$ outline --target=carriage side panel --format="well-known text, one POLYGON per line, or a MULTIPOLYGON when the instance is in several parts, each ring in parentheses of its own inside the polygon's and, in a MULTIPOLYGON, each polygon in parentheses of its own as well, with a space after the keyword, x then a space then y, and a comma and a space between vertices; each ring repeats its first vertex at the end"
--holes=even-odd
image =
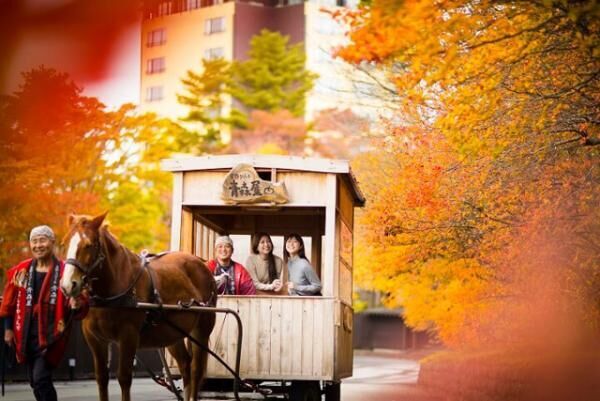
MULTIPOLYGON (((332 380, 334 376, 334 299, 323 297, 283 297, 251 296, 239 297, 225 296, 219 298, 218 306, 238 310, 244 326, 244 334, 242 348, 241 376, 252 379, 293 380, 332 380)), ((211 346, 233 367, 235 363, 235 347, 237 343, 237 329, 234 319, 228 318, 223 331, 219 333, 220 322, 215 328, 211 337, 211 346)), ((211 356, 208 366, 208 378, 231 378, 230 374, 222 369, 211 356)))
POLYGON ((335 354, 336 356, 334 372, 335 370, 335 381, 343 378, 352 376, 353 362, 353 342, 352 338, 353 322, 353 309, 348 305, 346 303, 337 301, 335 307, 335 354))

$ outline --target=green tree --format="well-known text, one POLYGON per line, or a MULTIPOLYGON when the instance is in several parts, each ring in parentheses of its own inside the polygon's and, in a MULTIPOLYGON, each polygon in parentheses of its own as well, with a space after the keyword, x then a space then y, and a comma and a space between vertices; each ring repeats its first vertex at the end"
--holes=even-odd
MULTIPOLYGON (((224 126, 231 124, 230 119, 223 114, 227 99, 226 90, 230 83, 231 77, 231 63, 221 58, 213 60, 202 60, 202 72, 200 73, 188 70, 186 76, 182 80, 185 89, 184 93, 177 96, 180 103, 189 107, 188 115, 181 120, 188 122, 198 122, 202 124, 202 129, 195 132, 188 131, 185 135, 179 135, 183 140, 186 136, 188 146, 195 142, 205 145, 211 144, 208 150, 215 151, 221 147, 221 132, 224 126)), ((197 154, 200 149, 195 149, 197 154)))
POLYGON ((223 59, 202 60, 202 72, 188 71, 182 82, 186 91, 178 96, 178 101, 189 108, 189 113, 182 121, 202 123, 203 130, 200 135, 207 142, 217 143, 225 127, 246 129, 250 128, 249 118, 252 111, 257 110, 275 113, 286 109, 296 117, 303 117, 307 94, 312 88, 317 75, 305 69, 306 58, 302 44, 289 45, 289 37, 263 29, 260 34, 253 37, 250 43, 251 47, 246 60, 231 63, 223 59), (229 97, 234 103, 229 115, 223 112, 229 97))
POLYGON ((234 62, 232 66, 232 82, 229 91, 235 100, 236 100, 248 110, 262 110, 272 112, 284 109, 298 117, 302 116, 305 110, 306 95, 312 88, 317 75, 309 71, 305 67, 306 58, 302 44, 289 45, 289 37, 283 36, 279 33, 262 30, 260 34, 253 37, 250 43, 251 47, 249 51, 247 60, 234 62))

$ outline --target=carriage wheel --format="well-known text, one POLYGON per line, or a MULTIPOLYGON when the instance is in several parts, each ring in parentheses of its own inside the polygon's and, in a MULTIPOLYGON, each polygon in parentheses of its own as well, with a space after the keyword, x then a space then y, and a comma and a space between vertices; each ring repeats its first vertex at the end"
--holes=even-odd
POLYGON ((293 381, 291 386, 290 395, 290 401, 321 401, 321 393, 320 386, 318 381, 293 381))
POLYGON ((339 382, 333 382, 324 387, 325 401, 340 401, 341 399, 341 383, 339 382))

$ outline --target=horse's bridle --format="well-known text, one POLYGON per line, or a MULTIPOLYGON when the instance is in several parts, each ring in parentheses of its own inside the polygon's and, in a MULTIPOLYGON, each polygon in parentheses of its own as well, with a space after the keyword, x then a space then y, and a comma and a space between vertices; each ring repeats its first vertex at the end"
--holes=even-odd
POLYGON ((96 256, 95 255, 94 262, 90 265, 85 265, 80 262, 74 258, 68 258, 65 262, 66 264, 70 264, 76 267, 83 272, 82 280, 85 285, 88 280, 88 278, 94 270, 101 266, 105 258, 105 256, 101 248, 100 242, 97 240, 94 245, 95 252, 96 256))
POLYGON ((148 262, 141 266, 136 276, 126 290, 115 295, 107 297, 99 296, 93 292, 90 280, 91 275, 98 267, 102 268, 103 263, 107 256, 102 251, 100 240, 97 238, 93 245, 95 257, 92 258, 93 262, 89 265, 85 265, 73 258, 68 258, 65 263, 70 264, 78 268, 83 274, 82 278, 83 286, 87 287, 92 301, 96 303, 104 303, 104 304, 116 301, 128 295, 138 282, 142 274, 147 267, 148 262))

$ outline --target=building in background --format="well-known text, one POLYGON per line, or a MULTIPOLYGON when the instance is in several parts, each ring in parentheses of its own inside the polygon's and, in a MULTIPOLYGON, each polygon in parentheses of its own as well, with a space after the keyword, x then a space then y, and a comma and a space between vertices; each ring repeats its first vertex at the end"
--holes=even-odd
MULTIPOLYGON (((219 0, 145 0, 141 34, 141 65, 140 106, 143 111, 151 111, 172 118, 184 117, 188 109, 177 102, 177 94, 184 92, 181 80, 188 70, 200 71, 202 65, 201 60, 221 57, 227 60, 244 60, 250 47, 250 39, 264 28, 289 37, 291 44, 303 43, 307 57, 307 68, 320 75, 307 99, 306 120, 311 120, 319 110, 335 108, 349 108, 354 104, 349 96, 353 86, 347 73, 350 67, 331 58, 331 49, 343 43, 344 31, 323 8, 331 9, 355 5, 357 0, 321 0, 304 2, 295 0, 228 1, 219 0)), ((221 113, 228 114, 229 110, 225 109, 221 113)))

